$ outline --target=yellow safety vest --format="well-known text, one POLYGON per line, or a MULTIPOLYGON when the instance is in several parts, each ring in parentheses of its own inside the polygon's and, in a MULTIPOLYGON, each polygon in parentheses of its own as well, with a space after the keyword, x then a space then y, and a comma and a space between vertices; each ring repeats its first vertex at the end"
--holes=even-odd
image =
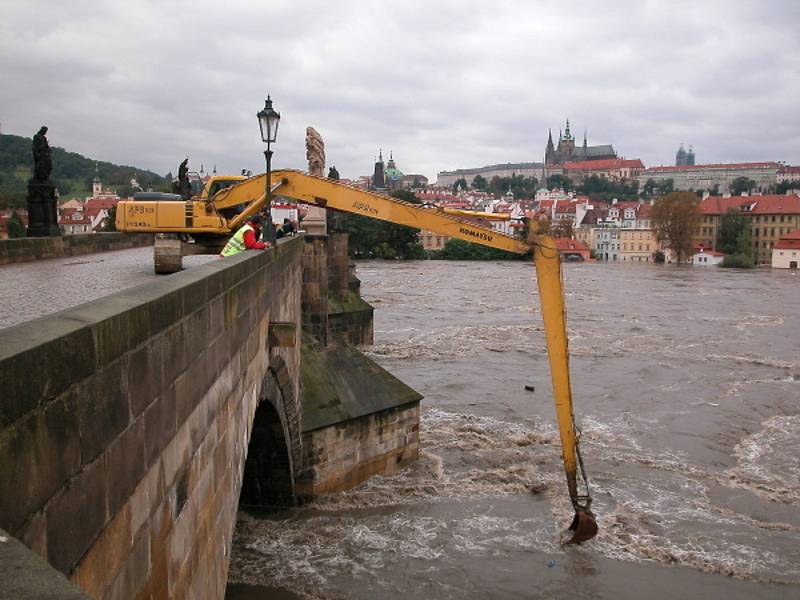
POLYGON ((228 242, 223 249, 221 253, 222 257, 232 256, 246 249, 244 238, 244 234, 248 231, 254 231, 254 229, 248 222, 242 227, 240 228, 228 242))

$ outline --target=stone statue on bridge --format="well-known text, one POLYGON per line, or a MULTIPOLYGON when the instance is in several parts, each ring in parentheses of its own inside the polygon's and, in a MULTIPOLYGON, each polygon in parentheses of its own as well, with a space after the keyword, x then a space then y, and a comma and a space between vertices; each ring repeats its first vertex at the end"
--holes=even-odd
POLYGON ((178 174, 178 186, 177 190, 184 200, 189 200, 191 197, 191 185, 188 176, 188 157, 179 165, 178 174))
POLYGON ((307 153, 308 169, 310 174, 321 177, 323 174, 326 160, 324 143, 320 134, 312 127, 307 127, 305 140, 307 153))
MULTIPOLYGON (((308 167, 308 172, 312 175, 323 178, 326 159, 325 154, 324 142, 320 134, 312 127, 307 127, 305 140, 307 153, 308 167)), ((303 222, 307 235, 319 235, 323 236, 327 234, 326 215, 325 209, 314 206, 309 206, 307 214, 303 222)))
POLYGON ((32 182, 43 183, 48 182, 52 171, 52 165, 51 150, 46 135, 48 128, 43 125, 33 138, 32 150, 34 163, 34 173, 32 182))
POLYGON ((27 207, 28 211, 28 220, 27 237, 40 237, 61 236, 56 207, 57 195, 57 190, 50 178, 52 171, 52 163, 51 150, 46 135, 48 129, 43 125, 33 137, 32 150, 34 165, 33 176, 28 185, 27 207))

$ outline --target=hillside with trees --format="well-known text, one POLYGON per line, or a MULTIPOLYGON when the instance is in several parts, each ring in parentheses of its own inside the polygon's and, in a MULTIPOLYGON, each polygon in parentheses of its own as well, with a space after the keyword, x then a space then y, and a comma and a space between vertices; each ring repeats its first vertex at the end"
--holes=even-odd
MULTIPOLYGON (((122 198, 132 195, 131 179, 135 179, 142 188, 163 191, 169 191, 171 175, 162 176, 153 172, 129 166, 122 166, 103 161, 98 161, 58 147, 52 147, 53 170, 51 176, 58 189, 62 200, 74 197, 82 197, 90 194, 97 167, 104 187, 114 189, 122 198)), ((19 136, 1 134, 0 139, 0 208, 25 207, 26 203, 27 185, 33 174, 32 139, 19 136)))

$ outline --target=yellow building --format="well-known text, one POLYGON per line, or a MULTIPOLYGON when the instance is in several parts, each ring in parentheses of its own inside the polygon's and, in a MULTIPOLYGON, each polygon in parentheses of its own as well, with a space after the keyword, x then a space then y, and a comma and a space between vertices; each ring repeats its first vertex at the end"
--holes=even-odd
POLYGON ((589 248, 594 252, 595 246, 595 229, 592 227, 579 227, 574 230, 574 239, 582 242, 589 248))
POLYGON ((661 246, 657 240, 655 232, 650 229, 629 228, 631 229, 619 229, 620 241, 620 248, 619 259, 624 262, 654 262, 654 256, 661 246))
POLYGON ((426 230, 422 230, 418 235, 424 250, 428 251, 437 250, 442 250, 447 242, 451 237, 426 230))

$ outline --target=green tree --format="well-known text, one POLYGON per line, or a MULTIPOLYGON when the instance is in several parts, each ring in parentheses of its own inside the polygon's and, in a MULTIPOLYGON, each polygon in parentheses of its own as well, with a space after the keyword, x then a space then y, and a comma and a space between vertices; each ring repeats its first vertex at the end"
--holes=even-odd
POLYGON ((524 256, 501 250, 480 245, 454 238, 451 238, 446 242, 444 247, 440 252, 432 254, 431 258, 439 258, 447 260, 520 260, 524 256))
POLYGON ((518 198, 533 197, 535 193, 538 182, 535 177, 525 177, 521 175, 512 174, 510 177, 504 177, 494 176, 488 186, 487 191, 495 195, 500 196, 505 194, 510 191, 518 198))
POLYGON ((404 189, 399 189, 391 192, 391 196, 410 203, 417 204, 421 204, 422 202, 412 191, 404 189))
POLYGON ((756 182, 753 180, 743 176, 734 179, 731 183, 729 187, 731 195, 740 195, 744 192, 750 193, 756 186, 756 182))
POLYGON ((459 188, 467 191, 468 187, 465 178, 462 177, 455 181, 452 188, 454 194, 458 193, 459 188))
POLYGON ((472 188, 477 190, 484 191, 488 188, 488 183, 486 179, 479 174, 473 178, 472 183, 472 188))
POLYGON ((773 193, 780 195, 784 195, 790 190, 795 190, 800 188, 800 182, 787 180, 776 184, 773 189, 773 193))
POLYGON ((745 230, 749 231, 750 225, 748 218, 735 208, 729 208, 721 218, 717 241, 717 249, 724 254, 732 254, 737 252, 739 235, 745 230))
POLYGON ((13 210, 7 222, 7 232, 9 238, 20 238, 26 236, 26 227, 16 211, 13 210))
POLYGON ((674 190, 674 181, 671 177, 656 184, 656 189, 658 194, 663 196, 673 192, 674 190))
POLYGON ((736 252, 746 256, 752 258, 753 254, 753 246, 751 230, 749 226, 741 231, 737 237, 736 252))
POLYGON ((567 192, 574 190, 574 183, 569 177, 558 174, 555 174, 548 177, 547 176, 546 185, 549 190, 562 189, 567 192))
POLYGON ((655 201, 651 210, 651 220, 659 242, 664 242, 676 255, 679 263, 692 251, 693 236, 700 222, 699 200, 695 194, 690 192, 672 192, 655 201))
POLYGON ((752 235, 749 226, 740 231, 736 241, 736 247, 735 252, 724 257, 720 266, 727 268, 753 268, 755 265, 753 258, 752 235))
MULTIPOLYGON (((417 259, 424 258, 425 254, 418 237, 418 230, 414 228, 398 225, 355 214, 342 214, 340 222, 337 228, 342 231, 349 233, 349 253, 352 258, 410 259, 417 259)), ((391 196, 410 202, 421 203, 410 190, 394 190, 391 196)))
POLYGON ((655 180, 649 177, 648 179, 643 187, 643 191, 644 195, 648 197, 652 197, 657 189, 657 185, 655 180))
POLYGON ((590 199, 596 200, 612 201, 614 198, 622 200, 633 200, 638 198, 638 192, 639 182, 635 180, 629 182, 623 181, 613 181, 597 175, 591 175, 583 180, 581 184, 576 187, 576 191, 581 194, 589 196, 590 199))
POLYGON ((113 232, 117 231, 115 222, 116 218, 116 213, 117 207, 113 205, 108 211, 108 215, 103 221, 100 228, 100 231, 105 232, 113 232))

